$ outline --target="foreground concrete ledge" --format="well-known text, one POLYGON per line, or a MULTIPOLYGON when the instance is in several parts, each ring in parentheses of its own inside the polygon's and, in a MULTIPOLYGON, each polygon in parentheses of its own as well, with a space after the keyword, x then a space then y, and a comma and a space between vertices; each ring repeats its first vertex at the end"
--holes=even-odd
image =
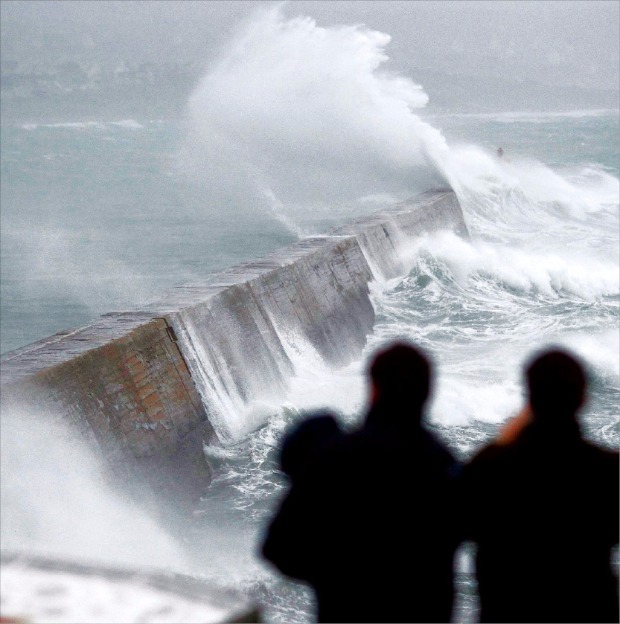
POLYGON ((455 194, 449 190, 426 192, 406 202, 331 230, 324 236, 303 239, 253 262, 247 262, 206 276, 204 280, 170 289, 161 299, 138 310, 105 314, 85 327, 64 331, 6 354, 0 364, 2 411, 27 410, 42 414, 62 414, 125 482, 148 483, 156 494, 174 498, 184 489, 195 499, 207 486, 211 472, 202 451, 203 444, 233 443, 263 423, 258 417, 245 415, 246 407, 285 395, 288 380, 295 370, 294 357, 300 342, 317 352, 328 364, 341 367, 359 356, 374 325, 374 311, 369 294, 369 283, 375 279, 388 279, 404 275, 408 269, 403 259, 412 240, 426 232, 449 229, 467 237, 467 229, 455 194))
POLYGON ((249 598, 231 590, 213 586, 195 577, 147 569, 115 567, 67 560, 54 557, 14 552, 2 552, 0 556, 0 570, 2 574, 2 617, 25 617, 27 621, 37 621, 41 614, 34 609, 53 606, 58 617, 66 622, 66 616, 78 607, 84 617, 92 610, 98 613, 98 620, 104 612, 109 623, 127 621, 128 611, 132 610, 132 621, 140 621, 140 617, 154 616, 147 607, 141 615, 140 602, 144 600, 144 593, 171 611, 166 616, 170 620, 170 613, 192 613, 194 622, 215 623, 261 622, 260 610, 249 598), (75 596, 81 593, 87 593, 89 604, 75 604, 75 596), (11 612, 12 605, 22 604, 31 611, 11 612), (104 601, 106 597, 115 596, 117 604, 104 601), (59 613, 64 605, 67 613, 59 613))

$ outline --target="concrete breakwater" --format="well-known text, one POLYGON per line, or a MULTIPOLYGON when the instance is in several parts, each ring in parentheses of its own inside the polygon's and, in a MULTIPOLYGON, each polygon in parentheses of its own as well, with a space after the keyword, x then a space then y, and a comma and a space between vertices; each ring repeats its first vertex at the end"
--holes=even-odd
POLYGON ((7 354, 1 361, 2 410, 30 410, 72 422, 76 432, 98 450, 124 482, 150 486, 151 492, 170 498, 199 496, 209 482, 209 471, 202 445, 233 442, 264 423, 249 406, 283 394, 295 367, 293 353, 296 339, 305 341, 328 363, 339 367, 359 356, 374 325, 374 311, 369 295, 369 283, 376 278, 387 279, 403 275, 407 269, 403 259, 412 240, 423 233, 447 228, 466 236, 467 230, 456 196, 450 190, 428 192, 389 209, 330 231, 327 236, 305 239, 261 259, 209 275, 199 283, 187 284, 172 289, 160 300, 135 311, 105 314, 86 327, 59 333, 7 354))

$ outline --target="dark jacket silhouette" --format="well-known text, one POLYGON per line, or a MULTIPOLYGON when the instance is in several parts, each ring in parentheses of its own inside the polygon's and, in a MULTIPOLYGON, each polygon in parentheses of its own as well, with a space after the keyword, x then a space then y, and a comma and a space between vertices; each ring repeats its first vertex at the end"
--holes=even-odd
POLYGON ((477 543, 476 563, 482 622, 618 622, 618 583, 610 564, 610 550, 618 542, 619 520, 619 453, 600 449, 582 438, 575 415, 585 397, 585 376, 579 362, 563 351, 550 351, 535 359, 527 370, 531 412, 528 422, 509 439, 491 445, 481 451, 463 471, 463 505, 468 511, 467 536, 477 543))
POLYGON ((262 553, 286 575, 308 582, 316 592, 319 622, 448 622, 451 614, 453 586, 453 557, 456 541, 453 487, 456 462, 448 451, 421 425, 422 407, 428 395, 430 370, 427 360, 409 345, 398 344, 380 354, 373 363, 371 374, 375 390, 373 403, 362 427, 353 433, 334 436, 313 461, 311 467, 294 478, 289 492, 268 530, 262 553))
POLYGON ((282 443, 279 459, 280 469, 292 479, 300 478, 307 470, 311 470, 314 461, 319 458, 329 444, 333 444, 342 434, 340 427, 333 414, 322 412, 309 417, 287 432, 282 443))

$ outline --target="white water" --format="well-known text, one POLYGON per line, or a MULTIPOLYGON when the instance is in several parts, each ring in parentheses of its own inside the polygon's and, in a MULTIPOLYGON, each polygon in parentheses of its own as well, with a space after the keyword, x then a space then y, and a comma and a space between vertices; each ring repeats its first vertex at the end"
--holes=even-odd
MULTIPOLYGON (((279 621, 307 621, 309 604, 305 593, 274 578, 255 555, 262 529, 284 485, 273 460, 284 429, 308 410, 326 406, 338 410, 346 423, 356 422, 366 403, 364 365, 378 345, 399 335, 415 341, 431 352, 438 367, 436 390, 430 410, 431 421, 456 450, 469 455, 523 404, 520 371, 524 358, 544 344, 559 343, 575 350, 590 365, 594 393, 583 417, 590 435, 601 443, 617 446, 618 354, 618 172, 585 154, 582 162, 547 166, 525 150, 498 161, 492 148, 448 143, 440 131, 422 118, 427 95, 411 79, 386 72, 389 37, 362 26, 320 27, 311 18, 285 19, 277 9, 261 14, 242 31, 192 94, 188 108, 188 135, 178 167, 204 185, 213 206, 225 206, 235 220, 234 201, 218 204, 217 198, 230 196, 240 204, 265 211, 299 238, 334 220, 344 220, 448 181, 458 193, 473 240, 465 241, 446 233, 420 238, 404 259, 412 271, 404 279, 372 286, 378 323, 361 358, 343 369, 331 370, 300 335, 288 334, 283 347, 296 370, 281 401, 243 404, 235 394, 222 408, 232 420, 269 418, 268 424, 229 449, 206 449, 218 475, 199 512, 193 533, 184 537, 197 574, 250 592, 269 606, 268 616, 279 621)), ((63 471, 42 452, 29 473, 20 468, 26 459, 3 453, 18 468, 3 472, 3 492, 20 487, 29 501, 23 515, 47 520, 20 538, 19 544, 66 550, 77 555, 177 567, 184 565, 175 544, 147 519, 126 519, 127 507, 79 473, 63 471), (104 530, 111 518, 129 529, 126 537, 104 530), (26 486, 15 474, 32 474, 26 486)), ((490 123, 546 125, 538 146, 557 140, 546 134, 547 125, 563 121, 563 142, 570 142, 572 125, 589 118, 606 119, 606 112, 553 115, 512 112, 483 118, 490 123)), ((62 127, 82 132, 103 130, 97 121, 62 127)), ((134 133, 141 131, 138 123, 121 122, 117 128, 134 133)), ((65 454, 71 466, 84 464, 84 457, 65 454)), ((36 448, 47 449, 39 437, 36 448)))
POLYGON ((154 517, 115 491, 106 480, 103 458, 98 456, 83 438, 63 421, 62 414, 16 410, 9 413, 3 412, 1 446, 2 469, 0 473, 2 492, 0 543, 3 551, 20 551, 131 566, 168 567, 173 562, 176 567, 187 568, 188 561, 181 544, 167 531, 162 528, 154 517))
MULTIPOLYGON (((242 163, 248 180, 267 192, 280 214, 303 226, 309 211, 320 211, 324 204, 348 205, 353 214, 361 212, 369 197, 402 198, 416 193, 423 178, 431 186, 447 180, 459 197, 472 238, 468 242, 446 232, 420 237, 402 260, 412 271, 403 279, 372 286, 378 322, 361 359, 342 369, 331 370, 296 336, 291 341, 301 357, 291 358, 295 368, 282 408, 272 411, 267 426, 228 450, 217 466, 220 474, 204 504, 204 516, 197 529, 206 540, 216 518, 236 512, 209 511, 222 494, 239 512, 241 541, 214 556, 248 562, 248 550, 255 553, 270 510, 283 485, 274 468, 274 458, 283 430, 307 411, 327 406, 340 412, 344 422, 355 423, 366 404, 365 365, 377 346, 396 337, 409 338, 431 353, 439 369, 429 419, 455 451, 468 456, 523 405, 521 367, 532 352, 552 343, 567 346, 583 357, 592 375, 594 394, 583 415, 586 433, 602 444, 617 445, 619 252, 618 247, 618 177, 594 161, 550 167, 528 155, 508 153, 501 161, 491 149, 469 144, 448 144, 441 132, 419 117, 427 98, 413 81, 386 73, 388 36, 360 27, 321 28, 310 18, 286 20, 274 9, 251 23, 197 88, 189 103, 193 149, 217 158, 222 143, 234 146, 223 156, 242 163)), ((306 593, 267 576, 253 564, 239 584, 268 602, 270 616, 280 621, 306 621, 310 607, 306 593)), ((488 120, 512 124, 575 123, 584 119, 605 118, 606 112, 560 114, 505 113, 488 120)))
MULTIPOLYGON (((508 155, 503 160, 479 145, 449 145, 441 132, 420 117, 428 98, 421 87, 408 78, 387 71, 389 36, 362 26, 321 27, 310 17, 285 18, 278 7, 259 13, 237 36, 203 78, 190 98, 188 109, 191 130, 183 162, 195 166, 195 173, 211 181, 212 170, 233 167, 248 188, 255 184, 256 194, 268 199, 274 217, 301 237, 307 213, 338 202, 348 203, 353 215, 369 203, 368 198, 383 198, 385 202, 414 193, 422 177, 429 185, 446 179, 458 194, 473 240, 465 242, 448 233, 424 237, 411 247, 403 263, 411 267, 429 259, 443 268, 462 296, 470 298, 472 282, 489 307, 511 314, 518 308, 506 299, 523 297, 548 302, 578 302, 593 303, 618 294, 618 179, 595 164, 552 169, 530 157, 508 155)), ((499 380, 488 392, 497 400, 483 400, 490 421, 503 420, 519 403, 516 381, 507 390, 499 380)), ((582 119, 585 111, 557 114, 498 114, 501 121, 582 119)), ((545 339, 540 326, 522 327, 523 341, 536 348, 545 339)), ((315 403, 360 406, 360 397, 343 401, 336 396, 315 393, 315 403)), ((303 366, 305 383, 291 382, 292 389, 311 386, 303 366)), ((442 283, 436 284, 437 296, 440 300, 442 283)), ((488 339, 497 338, 490 325, 488 339)), ((599 117, 606 111, 594 111, 590 116, 599 117)), ((507 358, 517 368, 518 360, 507 358)), ((309 407, 303 399, 298 407, 309 407)))
POLYGON ((211 186, 242 191, 257 199, 263 194, 298 213, 318 205, 341 203, 388 192, 403 199, 439 177, 428 161, 436 151, 446 148, 442 135, 412 112, 422 108, 429 99, 420 87, 407 78, 383 71, 390 36, 359 26, 319 27, 312 18, 302 17, 286 20, 278 7, 260 13, 235 39, 204 77, 190 98, 188 109, 190 129, 182 166, 211 186))

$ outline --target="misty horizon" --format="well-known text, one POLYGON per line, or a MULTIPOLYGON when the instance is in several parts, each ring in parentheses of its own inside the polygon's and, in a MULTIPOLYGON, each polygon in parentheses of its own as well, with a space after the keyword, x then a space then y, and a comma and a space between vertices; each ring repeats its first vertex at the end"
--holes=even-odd
MULTIPOLYGON (((583 108, 618 108, 619 6, 617 2, 455 2, 296 2, 278 3, 285 17, 308 16, 320 26, 359 25, 390 35, 385 71, 398 73, 420 84, 429 97, 428 111, 543 110, 573 110, 583 108)), ((257 13, 277 3, 269 2, 17 2, 3 0, 1 17, 3 118, 29 120, 82 118, 99 114, 110 117, 140 115, 175 117, 183 115, 189 96, 204 75, 222 55, 247 22, 257 19, 257 13)))

